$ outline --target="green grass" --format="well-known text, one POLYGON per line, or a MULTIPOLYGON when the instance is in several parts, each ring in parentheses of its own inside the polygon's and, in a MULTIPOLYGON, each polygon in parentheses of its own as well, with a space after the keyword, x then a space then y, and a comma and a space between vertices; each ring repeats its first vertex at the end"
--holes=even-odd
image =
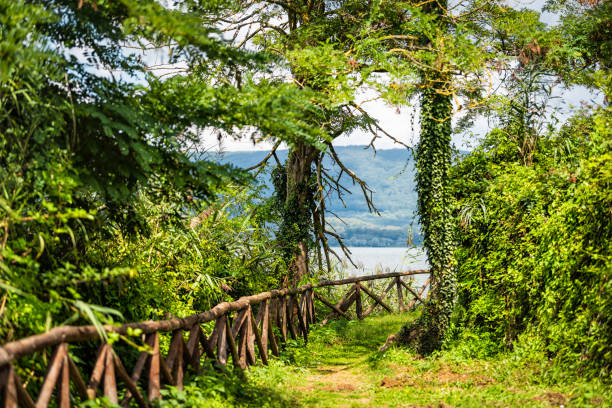
POLYGON ((612 406, 610 388, 597 382, 587 382, 567 373, 560 377, 551 371, 547 362, 540 354, 526 350, 498 354, 494 357, 476 357, 479 344, 460 343, 431 357, 422 358, 404 349, 393 348, 383 353, 377 352, 389 334, 396 333, 403 324, 414 316, 410 314, 370 317, 361 322, 332 321, 328 326, 314 329, 306 346, 299 342, 290 342, 279 359, 271 359, 270 365, 251 368, 248 373, 249 382, 244 382, 229 374, 198 377, 186 390, 179 401, 174 390, 164 402, 164 406, 273 407, 528 407, 575 407, 612 406))

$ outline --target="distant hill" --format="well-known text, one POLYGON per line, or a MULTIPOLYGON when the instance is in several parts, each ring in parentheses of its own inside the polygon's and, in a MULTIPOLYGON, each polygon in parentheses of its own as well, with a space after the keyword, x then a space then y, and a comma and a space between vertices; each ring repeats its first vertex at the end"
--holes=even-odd
MULTIPOLYGON (((378 150, 375 156, 371 150, 366 150, 361 146, 336 147, 337 153, 346 166, 367 182, 374 192, 373 199, 382 216, 369 213, 359 185, 353 185, 348 176, 343 175, 342 182, 353 194, 343 196, 346 208, 335 195, 328 204, 328 209, 343 219, 344 223, 329 214, 328 219, 344 239, 348 246, 405 247, 412 224, 415 230, 413 244, 420 244, 415 215, 417 198, 414 186, 414 164, 411 153, 404 149, 378 150)), ((216 160, 245 168, 258 163, 266 156, 267 152, 262 151, 229 152, 213 156, 216 160)), ((287 157, 287 150, 282 150, 276 154, 283 163, 287 157)), ((328 162, 323 165, 337 175, 339 170, 328 162)), ((270 185, 268 178, 263 183, 270 185)))

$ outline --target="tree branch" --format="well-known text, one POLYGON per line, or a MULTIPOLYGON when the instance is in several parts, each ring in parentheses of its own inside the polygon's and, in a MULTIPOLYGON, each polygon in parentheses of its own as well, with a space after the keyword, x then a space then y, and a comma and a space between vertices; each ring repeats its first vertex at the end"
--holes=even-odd
POLYGON ((269 159, 274 155, 278 162, 278 160, 276 157, 275 152, 279 146, 281 141, 277 141, 279 142, 276 142, 272 149, 266 156, 262 161, 250 167, 245 169, 246 171, 250 171, 258 168, 266 164, 269 159))
POLYGON ((379 212, 375 206, 372 200, 372 190, 368 187, 366 182, 361 179, 352 171, 345 166, 340 159, 334 149, 331 143, 327 143, 330 152, 336 164, 346 173, 352 178, 353 182, 356 182, 361 188, 365 199, 368 206, 369 211, 374 213, 380 216, 379 212))

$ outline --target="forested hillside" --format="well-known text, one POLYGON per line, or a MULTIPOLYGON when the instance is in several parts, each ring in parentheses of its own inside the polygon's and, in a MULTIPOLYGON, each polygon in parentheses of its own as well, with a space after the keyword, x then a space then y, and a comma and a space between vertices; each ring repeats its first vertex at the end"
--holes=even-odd
MULTIPOLYGON (((347 167, 359 175, 373 191, 373 201, 381 215, 370 212, 362 194, 360 187, 352 182, 349 176, 344 174, 339 181, 351 192, 343 191, 340 199, 337 193, 330 194, 328 208, 345 222, 333 217, 329 220, 348 246, 405 247, 408 243, 419 246, 421 242, 416 215, 416 192, 414 188, 414 163, 411 151, 406 149, 388 149, 373 151, 362 146, 342 146, 336 148, 337 153, 347 167)), ((240 168, 248 168, 262 161, 268 153, 264 151, 242 152, 230 152, 222 152, 216 159, 223 163, 229 163, 240 168)), ((271 195, 273 191, 268 172, 260 179, 267 195, 271 195)), ((329 168, 334 175, 340 170, 328 159, 323 161, 323 166, 329 168)), ((287 159, 288 150, 278 150, 277 155, 282 163, 287 159)), ((211 158, 216 158, 217 154, 212 154, 211 158)))

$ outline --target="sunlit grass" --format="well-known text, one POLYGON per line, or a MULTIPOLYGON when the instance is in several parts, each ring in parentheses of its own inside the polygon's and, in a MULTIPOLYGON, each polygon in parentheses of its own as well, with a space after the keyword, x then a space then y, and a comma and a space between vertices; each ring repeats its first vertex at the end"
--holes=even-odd
POLYGON ((174 406, 169 399, 164 404, 171 406, 291 407, 544 407, 580 407, 611 406, 610 388, 597 382, 582 381, 576 376, 556 381, 547 371, 547 362, 539 355, 530 356, 521 351, 499 354, 493 357, 474 357, 473 349, 479 346, 460 343, 431 357, 423 358, 404 348, 392 348, 383 353, 377 351, 390 334, 396 333, 403 324, 416 316, 413 312, 370 317, 362 321, 332 321, 326 326, 313 328, 307 346, 301 341, 290 341, 280 357, 271 359, 270 365, 250 368, 247 383, 231 375, 219 375, 198 380, 195 387, 187 393, 198 393, 197 403, 182 402, 174 406))

